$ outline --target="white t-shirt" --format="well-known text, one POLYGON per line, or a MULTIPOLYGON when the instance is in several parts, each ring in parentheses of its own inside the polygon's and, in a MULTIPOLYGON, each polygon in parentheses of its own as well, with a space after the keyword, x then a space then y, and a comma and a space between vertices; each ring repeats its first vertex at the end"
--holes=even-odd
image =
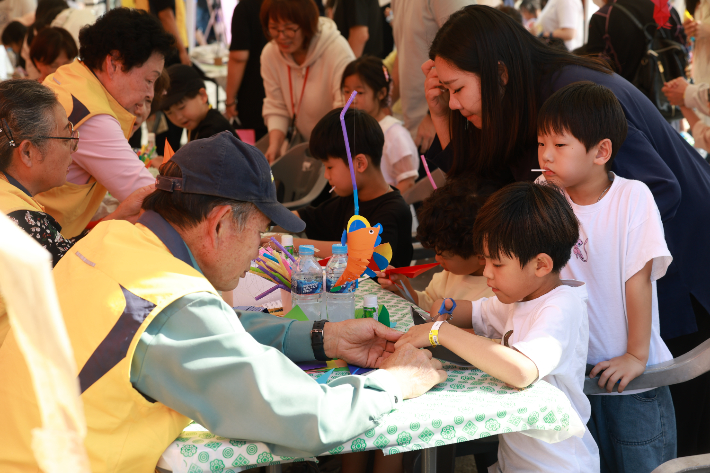
MULTIPOLYGON (((504 335, 511 331, 507 344, 522 353, 535 363, 541 379, 560 389, 567 397, 585 426, 590 416, 591 406, 583 390, 588 340, 587 291, 584 283, 576 281, 564 281, 561 285, 544 295, 531 301, 503 304, 495 297, 473 301, 472 320, 474 330, 477 334, 490 338, 501 338, 504 344, 504 335)), ((600 468, 599 451, 587 427, 582 438, 574 437, 552 444, 531 437, 521 432, 501 434, 499 438, 498 463, 488 469, 493 473, 498 471, 577 472, 598 473, 600 468)))
POLYGON ((443 298, 451 298, 455 300, 477 300, 483 297, 493 297, 494 293, 487 284, 487 278, 481 276, 461 275, 457 275, 445 270, 434 275, 430 283, 424 291, 417 291, 419 307, 429 312, 434 301, 443 298))
POLYGON ((564 28, 573 28, 575 32, 574 38, 565 42, 565 46, 570 51, 582 46, 584 42, 583 36, 584 18, 583 6, 581 0, 550 0, 545 6, 538 17, 537 24, 541 26, 544 32, 552 32, 557 29, 564 28))
POLYGON ((383 152, 380 168, 385 179, 388 184, 395 186, 403 180, 412 177, 418 177, 419 161, 418 152, 409 132, 405 129, 400 121, 393 117, 388 115, 379 121, 385 137, 383 152))
MULTIPOLYGON (((580 206, 567 197, 580 224, 580 239, 573 249, 571 259, 561 272, 562 278, 586 281, 589 294, 589 346, 587 362, 593 365, 626 354, 628 337, 625 283, 652 259, 652 326, 649 352, 648 365, 654 365, 672 359, 672 355, 660 336, 657 294, 655 281, 664 275, 672 259, 666 244, 660 214, 650 190, 641 181, 629 180, 609 173, 613 182, 609 190, 600 201, 592 205, 580 206)), ((632 394, 640 390, 632 390, 621 394, 632 394)))

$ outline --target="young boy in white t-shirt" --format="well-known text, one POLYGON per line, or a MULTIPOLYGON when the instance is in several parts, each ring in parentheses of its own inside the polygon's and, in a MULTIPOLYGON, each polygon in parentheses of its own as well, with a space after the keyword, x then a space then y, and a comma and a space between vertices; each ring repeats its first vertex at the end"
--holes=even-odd
MULTIPOLYGON (((584 283, 561 280, 559 271, 569 260, 572 248, 579 236, 577 221, 568 203, 558 190, 550 186, 520 182, 508 186, 493 194, 480 209, 473 230, 473 251, 485 257, 484 275, 495 296, 474 301, 456 300, 456 306, 448 320, 414 326, 397 342, 396 347, 408 342, 416 346, 443 345, 478 368, 516 388, 523 388, 542 379, 563 391, 584 424, 589 419, 590 411, 589 401, 583 392, 588 340, 587 293, 584 283), (473 328, 477 335, 502 340, 499 344, 457 328, 473 328)), ((551 444, 519 432, 499 435, 498 462, 489 468, 490 473, 514 471, 539 472, 599 472, 598 448, 587 428, 582 438, 573 437, 551 444)), ((452 300, 445 299, 446 309, 452 309, 452 300)), ((434 303, 434 309, 442 304, 440 299, 434 303)))
POLYGON ((417 238, 423 247, 434 249, 436 253, 436 261, 441 264, 444 270, 434 275, 430 283, 424 291, 415 291, 407 277, 403 275, 378 273, 380 286, 405 297, 400 285, 405 286, 417 305, 428 312, 433 309, 433 301, 445 298, 475 300, 485 297, 492 297, 493 293, 482 274, 484 265, 473 250, 473 226, 479 209, 491 192, 484 189, 477 191, 468 180, 453 180, 436 190, 423 203, 417 215, 419 223, 417 230, 417 238))
POLYGON ((608 394, 588 395, 593 410, 588 426, 600 448, 602 471, 617 471, 647 473, 676 456, 676 431, 674 410, 668 386, 643 390, 624 390, 630 381, 643 373, 647 365, 655 365, 673 358, 660 336, 659 320, 655 281, 664 275, 672 259, 666 244, 660 215, 651 192, 644 183, 619 177, 610 171, 614 157, 627 135, 627 122, 621 105, 610 89, 588 82, 577 82, 560 89, 545 102, 538 115, 539 164, 546 180, 562 188, 580 224, 580 237, 574 247, 570 261, 561 273, 562 277, 585 281, 589 295, 589 346, 587 363, 594 365, 589 377, 600 375, 599 386, 606 388, 608 394), (618 381, 618 392, 613 391, 618 381))

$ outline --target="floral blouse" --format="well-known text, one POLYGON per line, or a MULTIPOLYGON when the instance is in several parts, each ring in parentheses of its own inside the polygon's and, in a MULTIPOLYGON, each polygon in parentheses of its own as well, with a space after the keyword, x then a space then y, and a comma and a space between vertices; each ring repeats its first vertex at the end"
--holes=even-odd
POLYGON ((47 214, 39 211, 18 210, 7 215, 12 220, 22 229, 28 234, 35 239, 52 255, 53 265, 54 267, 64 255, 75 243, 85 235, 84 233, 72 239, 67 239, 60 234, 61 227, 54 218, 47 214))

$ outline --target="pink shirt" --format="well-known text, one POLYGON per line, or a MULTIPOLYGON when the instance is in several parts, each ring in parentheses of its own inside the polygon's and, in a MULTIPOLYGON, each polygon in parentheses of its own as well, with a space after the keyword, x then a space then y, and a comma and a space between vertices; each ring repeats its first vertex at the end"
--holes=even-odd
POLYGON ((79 185, 86 184, 92 176, 107 189, 110 194, 121 202, 137 189, 154 183, 155 179, 133 151, 124 136, 119 123, 115 118, 109 115, 102 114, 93 117, 88 120, 79 128, 80 138, 78 150, 72 154, 73 161, 69 167, 67 178, 69 182, 79 185))

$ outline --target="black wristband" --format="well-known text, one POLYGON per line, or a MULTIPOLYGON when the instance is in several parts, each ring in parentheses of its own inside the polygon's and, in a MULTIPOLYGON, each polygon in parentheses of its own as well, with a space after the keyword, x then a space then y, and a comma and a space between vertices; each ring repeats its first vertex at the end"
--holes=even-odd
POLYGON ((311 343, 314 355, 317 361, 328 361, 329 359, 326 355, 324 348, 324 340, 323 331, 324 325, 329 321, 325 320, 320 320, 314 322, 311 332, 311 343))

